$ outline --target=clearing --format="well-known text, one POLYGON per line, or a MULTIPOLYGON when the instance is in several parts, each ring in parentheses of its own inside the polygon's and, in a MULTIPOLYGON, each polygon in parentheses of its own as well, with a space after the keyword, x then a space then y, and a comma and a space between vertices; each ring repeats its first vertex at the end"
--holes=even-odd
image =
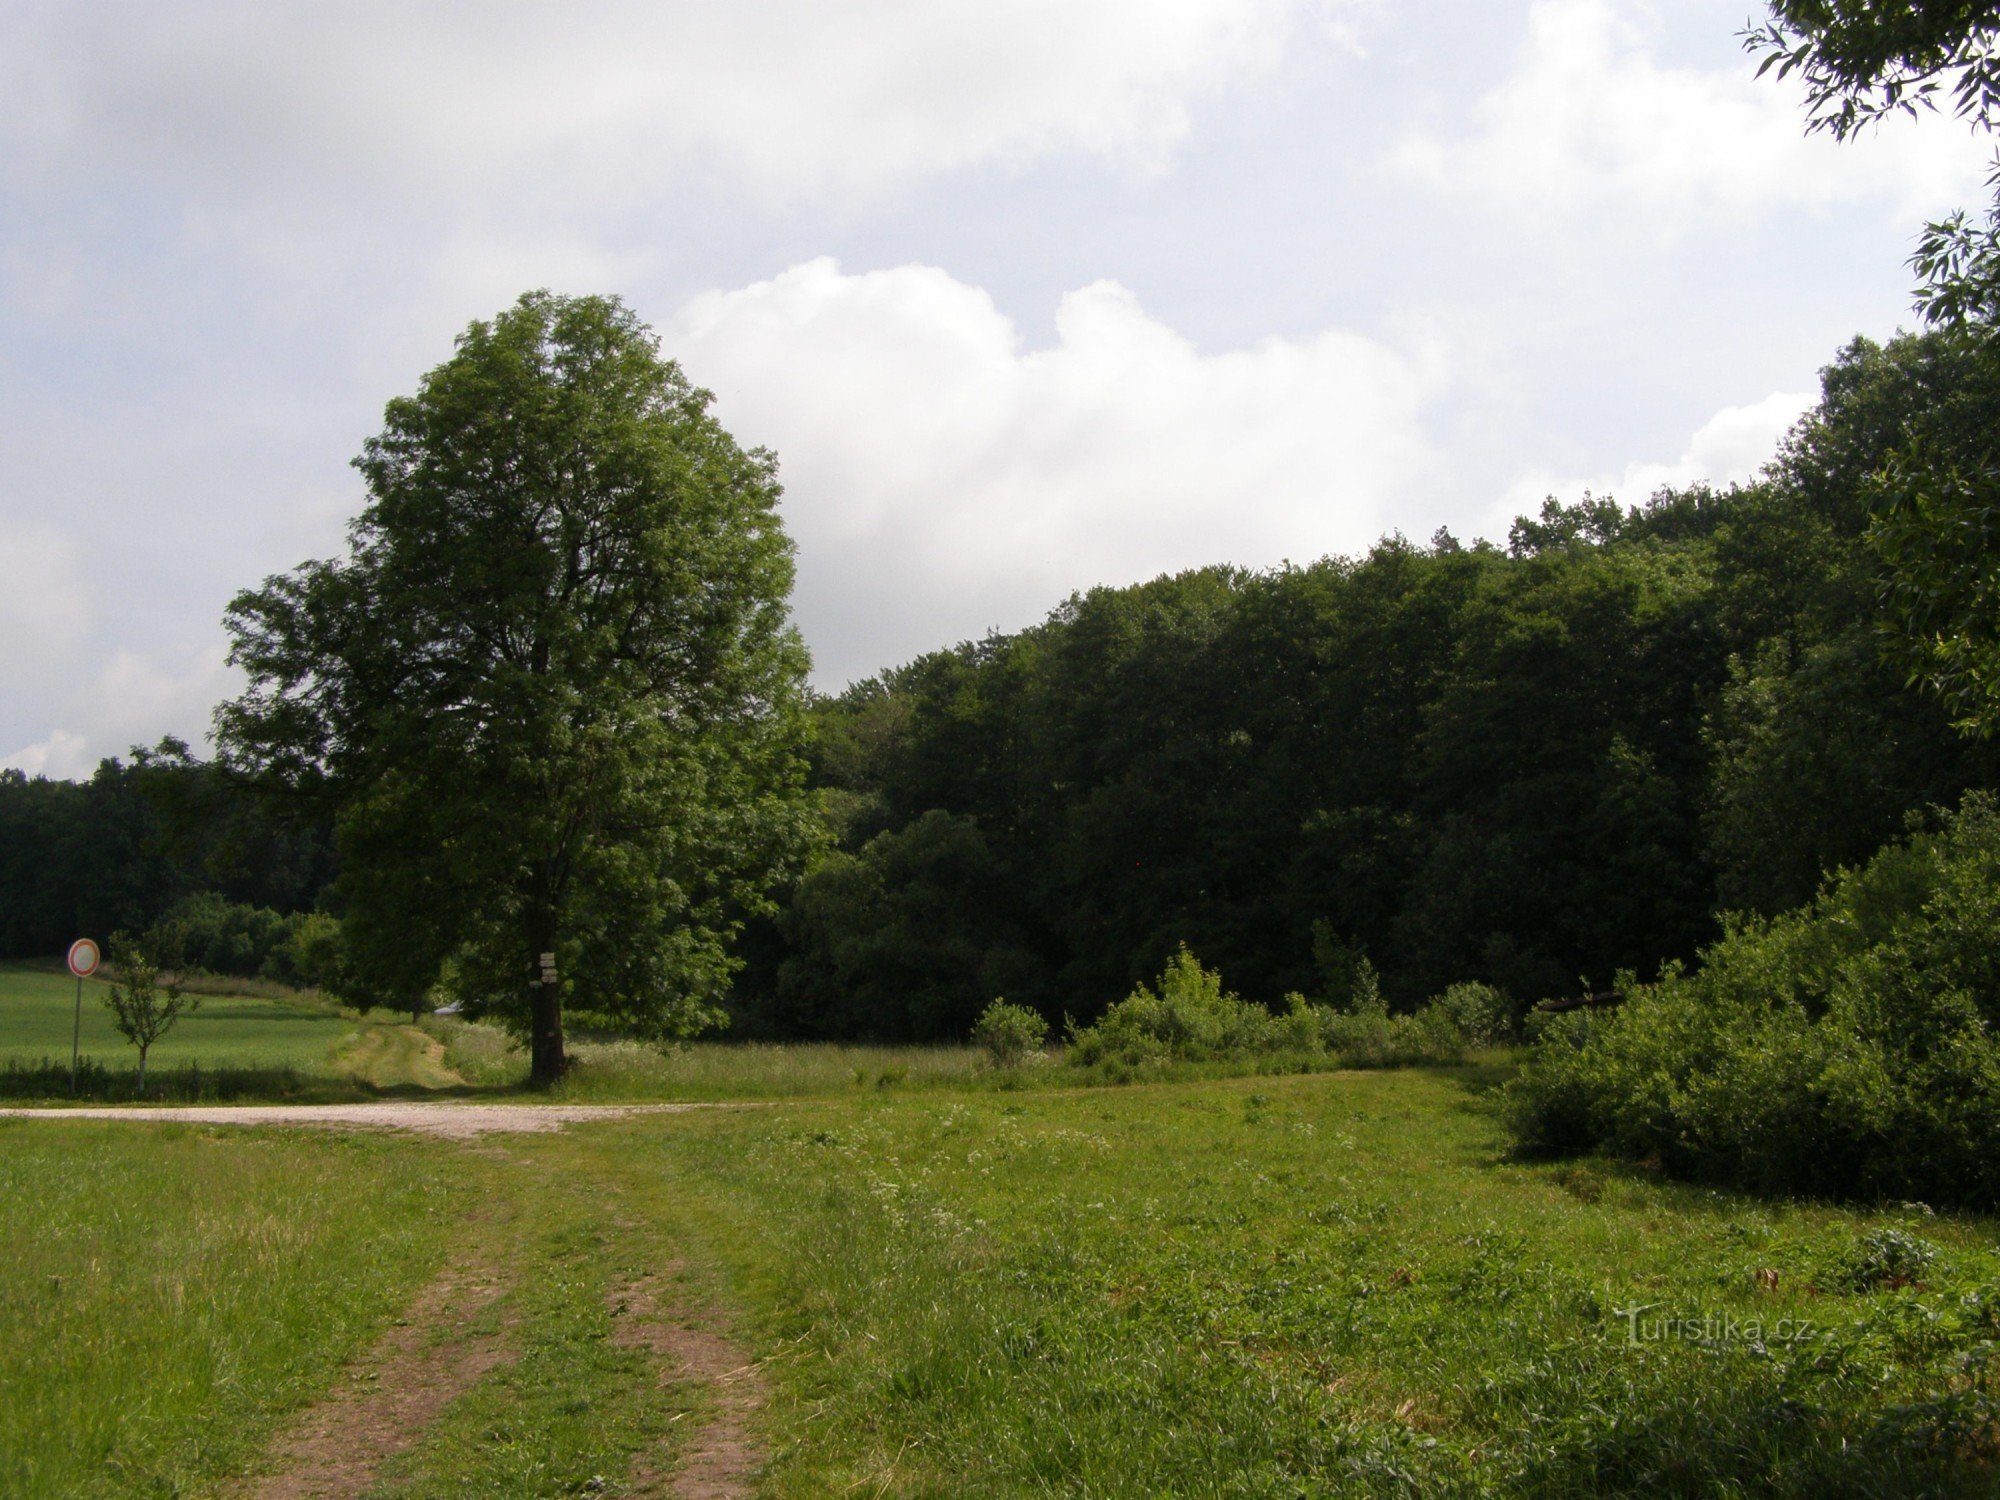
POLYGON ((1604 1162, 1513 1163, 1487 1098, 1500 1069, 1467 1067, 1044 1090, 884 1084, 880 1069, 784 1107, 570 1115, 561 1129, 470 1137, 122 1120, 0 1121, 0 1449, 0 1492, 22 1496, 360 1493, 409 1500, 461 1495, 1073 1496, 1993 1494, 1990 1351, 2000 1328, 2000 1256, 1991 1219, 1767 1201, 1670 1183, 1604 1162), (374 1432, 359 1468, 331 1434, 374 1432))

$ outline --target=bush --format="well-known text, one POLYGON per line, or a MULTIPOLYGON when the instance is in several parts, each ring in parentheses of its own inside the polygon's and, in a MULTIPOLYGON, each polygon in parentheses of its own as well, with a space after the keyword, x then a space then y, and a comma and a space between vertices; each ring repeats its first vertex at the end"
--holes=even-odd
POLYGON ((1218 973, 1206 970, 1183 944, 1162 972, 1155 989, 1142 983, 1124 1000, 1114 1003, 1094 1026, 1071 1031, 1072 1058, 1085 1066, 1107 1060, 1133 1065, 1157 1059, 1220 1060, 1271 1049, 1291 1032, 1268 1010, 1225 991, 1218 973))
POLYGON ((2000 816, 1991 797, 1974 793, 1936 829, 1891 844, 1860 870, 1836 872, 1810 906, 1769 920, 1734 919, 1695 973, 1672 967, 1651 987, 1629 986, 1626 1006, 1609 1014, 1564 1016, 1551 1023, 1508 1100, 1514 1129, 1525 1148, 1560 1151, 1599 1149, 1658 1161, 1672 1172, 1770 1191, 1992 1206, 2000 1203, 2000 1038, 2000 816))
POLYGON ((1476 982, 1454 984, 1432 1000, 1426 1009, 1434 1009, 1450 1020, 1466 1045, 1489 1046, 1512 1040, 1516 1027, 1517 1007, 1509 995, 1493 986, 1476 982))
POLYGON ((1086 1066, 1103 1063, 1124 1071, 1150 1062, 1238 1060, 1261 1053, 1334 1054, 1349 1067, 1382 1067, 1421 1062, 1448 1063, 1460 1059, 1467 1039, 1450 1013, 1434 1003, 1412 1015, 1390 1017, 1373 981, 1372 971, 1362 959, 1347 991, 1352 1009, 1338 1010, 1291 994, 1281 1015, 1224 991, 1220 975, 1204 969, 1183 945, 1152 988, 1142 984, 1125 999, 1113 1005, 1095 1026, 1071 1030, 1071 1059, 1086 1066))
POLYGON ((272 910, 231 902, 217 893, 205 892, 179 900, 144 935, 144 944, 165 970, 274 981, 287 986, 339 990, 344 969, 344 952, 339 921, 325 912, 282 914, 272 910))
POLYGON ((973 1029, 972 1041, 985 1049, 996 1066, 1010 1068, 1017 1066, 1027 1057, 1043 1048, 1048 1035, 1048 1023, 1040 1014, 1024 1006, 1009 1003, 996 997, 980 1016, 973 1029))

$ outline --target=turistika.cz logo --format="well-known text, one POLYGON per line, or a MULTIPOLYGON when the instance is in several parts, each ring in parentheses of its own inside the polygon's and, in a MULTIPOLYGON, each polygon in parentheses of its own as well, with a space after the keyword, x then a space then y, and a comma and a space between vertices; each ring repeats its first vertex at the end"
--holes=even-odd
POLYGON ((1681 1342, 1709 1345, 1737 1344, 1765 1347, 1803 1342, 1816 1337, 1815 1325, 1808 1319, 1785 1316, 1767 1324, 1762 1318, 1710 1313, 1690 1316, 1661 1312, 1658 1304, 1626 1308, 1613 1307, 1612 1318, 1624 1321, 1627 1346, 1681 1342))

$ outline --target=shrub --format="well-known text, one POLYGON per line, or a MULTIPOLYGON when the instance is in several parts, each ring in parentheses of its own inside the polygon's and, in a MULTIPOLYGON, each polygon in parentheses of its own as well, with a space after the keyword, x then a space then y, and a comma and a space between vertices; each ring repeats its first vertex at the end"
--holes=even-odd
POLYGON ((972 1041, 985 1049, 995 1066, 1009 1068, 1017 1066, 1031 1054, 1038 1052, 1046 1041, 1049 1029, 1046 1020, 1038 1013, 1026 1007, 995 998, 980 1016, 973 1029, 972 1041))
POLYGON ((178 901, 144 935, 144 943, 163 969, 251 979, 260 978, 290 986, 340 990, 345 964, 339 921, 326 913, 281 913, 232 902, 215 892, 203 892, 178 901))
POLYGON ((1432 1000, 1429 1005, 1451 1020, 1467 1045, 1488 1046, 1512 1040, 1518 1008, 1504 991, 1483 983, 1464 982, 1453 985, 1432 1000))
POLYGON ((1671 967, 1654 986, 1629 986, 1626 1006, 1610 1014, 1563 1016, 1548 1026, 1527 1069, 1509 1090, 1510 1116, 1523 1147, 1561 1151, 1600 1149, 1658 1160, 1670 1171, 1766 1190, 1993 1206, 2000 1200, 2000 949, 2000 817, 1990 796, 1973 794, 1935 830, 1894 842, 1859 870, 1835 872, 1809 907, 1768 920, 1734 919, 1694 973, 1671 967))
POLYGON ((260 976, 297 987, 342 992, 345 969, 345 952, 339 920, 325 913, 298 913, 284 919, 282 939, 272 949, 262 965, 260 976))
POLYGON ((1939 1260, 1938 1246, 1907 1229, 1891 1226, 1865 1232, 1834 1267, 1830 1279, 1840 1289, 1863 1293, 1885 1287, 1893 1288, 1919 1282, 1939 1260))
POLYGON ((1271 1049, 1288 1032, 1270 1011, 1225 991, 1218 973, 1206 970, 1183 944, 1169 961, 1154 989, 1142 983, 1124 1000, 1114 1003, 1096 1025, 1072 1031, 1072 1057, 1085 1065, 1107 1060, 1136 1064, 1155 1059, 1217 1060, 1271 1049))
MULTIPOLYGON (((1365 958, 1355 964, 1347 989, 1348 1009, 1312 1003, 1298 993, 1288 995, 1280 1014, 1224 991, 1220 975, 1204 969, 1183 945, 1152 988, 1142 984, 1108 1010, 1095 1026, 1071 1029, 1071 1060, 1085 1066, 1102 1065, 1114 1078, 1132 1076, 1132 1070, 1151 1062, 1237 1060, 1265 1054, 1335 1054, 1340 1065, 1363 1068, 1460 1061, 1469 1039, 1457 1013, 1476 1009, 1468 1001, 1456 1007, 1436 1001, 1409 1015, 1390 1016, 1365 958)), ((1459 988, 1482 991, 1503 1006, 1505 997, 1480 985, 1459 988)))

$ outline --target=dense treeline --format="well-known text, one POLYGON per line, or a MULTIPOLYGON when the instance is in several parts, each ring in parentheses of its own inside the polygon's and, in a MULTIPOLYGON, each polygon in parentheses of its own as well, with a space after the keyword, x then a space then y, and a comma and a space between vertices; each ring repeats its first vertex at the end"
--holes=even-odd
MULTIPOLYGON (((165 740, 158 749, 103 761, 89 780, 77 783, 0 770, 0 958, 43 957, 61 952, 75 937, 145 932, 180 907, 209 912, 208 927, 224 920, 213 916, 216 900, 278 916, 312 910, 333 875, 332 846, 323 828, 278 816, 212 766, 195 761, 184 744, 165 740)), ((246 960, 224 972, 245 972, 246 960)))
POLYGON ((1870 479, 1914 419, 1990 424, 2000 416, 2000 380, 1970 345, 1941 336, 1905 336, 1885 347, 1858 340, 1824 373, 1823 402, 1795 431, 1761 483, 1728 492, 1663 492, 1637 508, 1591 498, 1517 521, 1505 547, 1389 538, 1365 556, 1259 573, 1214 568, 1072 598, 1040 626, 930 655, 821 704, 818 773, 837 848, 800 885, 738 992, 746 1023, 786 1034, 960 1036, 995 994, 1087 1021, 1186 944, 1251 999, 1328 994, 1360 953, 1374 962, 1391 1003, 1405 1008, 1459 980, 1488 981, 1525 1002, 1688 958, 1718 934, 1721 909, 1771 914, 1809 900, 1827 868, 1860 861, 1900 830, 1905 813, 1993 781, 1995 751, 1954 731, 1946 712, 1884 665, 1877 621, 1878 561, 1867 540, 1870 479))
MULTIPOLYGON (((734 1004, 739 1033, 886 1038, 962 1037, 996 995, 1088 1023, 1186 945, 1248 999, 1276 1006, 1291 991, 1339 1003, 1364 956, 1399 1011, 1464 980, 1498 985, 1522 1004, 1688 959, 1721 934, 1721 911, 1774 915, 1811 899, 1827 869, 1864 862, 1918 810, 1994 783, 2000 750, 1953 730, 1946 710, 1884 663, 1869 487, 1913 424, 1987 431, 2000 415, 2000 375, 1975 343, 1932 334, 1849 346, 1824 374, 1824 397, 1755 486, 1662 493, 1637 508, 1592 498, 1517 521, 1504 546, 1388 538, 1366 555, 1261 573, 1215 568, 1072 598, 1040 626, 931 654, 818 704, 815 770, 830 846, 771 921, 748 932, 734 1004)), ((327 830, 283 817, 171 741, 74 784, 0 773, 0 956, 52 955, 76 934, 157 929, 250 973, 294 967, 292 914, 340 906, 327 830)))

